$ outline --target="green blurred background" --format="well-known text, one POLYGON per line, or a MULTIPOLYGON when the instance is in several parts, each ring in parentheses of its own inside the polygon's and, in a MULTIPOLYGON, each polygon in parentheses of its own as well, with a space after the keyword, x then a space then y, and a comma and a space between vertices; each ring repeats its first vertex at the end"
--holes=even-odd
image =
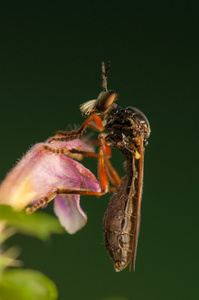
MULTIPOLYGON (((110 195, 99 198, 91 197, 81 197, 81 205, 88 215, 88 222, 85 228, 73 236, 67 234, 53 237, 49 242, 43 243, 37 240, 19 235, 12 240, 13 244, 19 245, 23 250, 20 257, 24 262, 24 267, 40 270, 54 280, 59 290, 59 299, 82 299, 95 300, 114 295, 122 296, 128 299, 199 299, 198 274, 198 218, 199 210, 198 187, 198 107, 199 91, 198 87, 199 63, 199 1, 108 1, 54 0, 0 1, 0 65, 1 159, 0 178, 2 179, 15 162, 30 146, 51 136, 59 129, 64 130, 68 124, 79 124, 83 122, 78 106, 85 101, 96 97, 101 89, 101 60, 112 62, 108 85, 109 89, 115 89, 120 95, 119 103, 123 108, 130 105, 141 109, 149 119, 152 131, 145 157, 145 175, 141 227, 135 273, 129 273, 128 268, 120 273, 116 273, 103 244, 102 221, 110 195)), ((124 174, 123 158, 117 150, 113 152, 113 163, 120 174, 124 174)), ((85 160, 87 166, 97 173, 97 161, 85 160)), ((52 204, 46 210, 53 213, 52 204)))

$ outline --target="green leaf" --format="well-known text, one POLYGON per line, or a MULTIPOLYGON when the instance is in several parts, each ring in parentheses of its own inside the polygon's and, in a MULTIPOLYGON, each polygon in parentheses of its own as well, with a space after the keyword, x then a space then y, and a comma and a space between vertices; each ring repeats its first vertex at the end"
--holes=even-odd
POLYGON ((4 272, 1 278, 0 283, 0 299, 3 300, 12 300, 10 299, 19 300, 56 300, 58 296, 57 290, 55 284, 51 280, 41 273, 33 270, 16 269, 12 269, 4 272))
POLYGON ((0 251, 0 277, 1 279, 1 275, 6 268, 11 266, 13 267, 17 267, 21 266, 22 262, 16 259, 18 257, 19 253, 19 249, 16 247, 12 247, 5 251, 4 252, 0 251))
POLYGON ((63 228, 61 226, 57 218, 53 216, 44 213, 38 212, 35 213, 31 215, 27 215, 24 211, 17 212, 15 211, 9 206, 0 205, 0 220, 5 221, 8 226, 10 226, 14 227, 17 231, 25 234, 34 236, 43 240, 45 240, 49 238, 52 233, 57 233, 55 234, 63 233, 65 232, 63 228))

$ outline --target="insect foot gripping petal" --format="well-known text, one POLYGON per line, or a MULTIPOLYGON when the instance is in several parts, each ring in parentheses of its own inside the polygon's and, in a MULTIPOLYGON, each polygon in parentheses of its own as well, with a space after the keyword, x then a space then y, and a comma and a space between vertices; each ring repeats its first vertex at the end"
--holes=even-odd
MULTIPOLYGON (((60 155, 55 152, 44 149, 50 144, 46 142, 34 145, 9 173, 0 186, 0 204, 10 205, 16 210, 21 210, 30 205, 25 212, 30 214, 40 208, 44 208, 50 202, 54 200, 55 206, 55 212, 61 223, 69 233, 73 233, 82 228, 86 223, 87 218, 81 207, 79 202, 80 196, 87 193, 100 194, 101 190, 100 184, 93 174, 81 164, 73 159, 64 155, 60 155)), ((80 149, 83 151, 94 153, 94 149, 80 140, 77 139, 66 142, 54 142, 53 146, 61 151, 64 150, 71 150, 80 149)))

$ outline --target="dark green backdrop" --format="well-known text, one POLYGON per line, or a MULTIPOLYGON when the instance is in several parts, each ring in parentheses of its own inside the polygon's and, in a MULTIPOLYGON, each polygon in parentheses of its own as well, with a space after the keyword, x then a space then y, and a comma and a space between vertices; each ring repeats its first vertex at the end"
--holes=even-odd
MULTIPOLYGON (((57 0, 11 1, 7 0, 0 3, 0 124, 1 158, 0 178, 3 179, 6 173, 20 156, 32 145, 49 137, 58 129, 65 129, 68 124, 81 124, 83 120, 79 111, 79 104, 97 96, 101 89, 100 65, 102 60, 111 60, 112 65, 108 83, 108 87, 117 91, 120 95, 119 104, 124 107, 130 105, 141 109, 147 116, 150 122, 152 131, 145 157, 145 173, 141 228, 135 273, 129 273, 128 269, 120 273, 116 273, 103 245, 102 228, 102 220, 110 195, 99 198, 91 197, 82 197, 81 204, 88 215, 88 222, 85 228, 73 236, 68 235, 54 236, 50 242, 45 243, 23 236, 18 236, 12 241, 23 248, 21 258, 26 268, 39 269, 55 281, 59 291, 59 300, 82 299, 97 300, 106 296, 117 295, 123 296, 130 300, 157 299, 198 299, 198 216, 199 212, 198 187, 198 106, 199 44, 198 39, 199 5, 198 1, 105 1, 57 0)), ((123 158, 117 150, 113 152, 113 163, 123 175, 123 158)), ((87 164, 93 171, 97 172, 96 161, 89 160, 87 164)), ((52 206, 46 210, 52 212, 52 206)))

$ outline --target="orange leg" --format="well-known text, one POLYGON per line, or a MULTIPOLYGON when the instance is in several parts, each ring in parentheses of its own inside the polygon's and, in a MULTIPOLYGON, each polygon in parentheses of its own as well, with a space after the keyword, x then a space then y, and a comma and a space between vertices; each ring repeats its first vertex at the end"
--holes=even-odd
POLYGON ((80 151, 74 149, 74 151, 73 150, 63 149, 56 149, 52 147, 46 146, 44 146, 44 150, 46 150, 59 154, 68 155, 70 151, 74 152, 72 154, 77 154, 98 158, 99 160, 99 174, 101 186, 101 192, 96 192, 86 189, 79 189, 75 190, 60 188, 58 188, 48 194, 43 198, 39 200, 32 206, 27 208, 26 211, 27 214, 30 214, 42 207, 45 207, 49 202, 53 201, 55 197, 59 194, 74 194, 92 196, 96 196, 98 197, 103 195, 108 192, 109 192, 109 183, 105 168, 103 150, 102 152, 101 148, 99 154, 80 151))
POLYGON ((65 155, 75 159, 79 160, 83 159, 84 156, 98 159, 100 158, 100 155, 97 153, 88 152, 75 149, 70 149, 72 150, 66 149, 59 149, 46 145, 43 147, 45 151, 46 150, 47 150, 53 153, 60 155, 65 155))
POLYGON ((120 177, 115 169, 112 165, 109 159, 111 156, 111 149, 107 144, 104 139, 101 138, 99 143, 102 145, 99 150, 99 154, 97 153, 93 153, 79 150, 75 149, 67 150, 69 149, 58 149, 48 146, 44 146, 44 149, 52 152, 58 154, 66 155, 74 159, 81 160, 84 156, 99 159, 99 177, 101 185, 103 191, 105 191, 109 188, 109 190, 115 190, 115 189, 120 183, 120 177), (108 180, 109 179, 112 183, 115 187, 109 187, 108 180), (107 177, 108 174, 108 178, 107 177))
POLYGON ((106 194, 109 190, 109 182, 105 167, 104 157, 104 153, 103 152, 102 147, 100 147, 99 152, 100 157, 99 158, 99 166, 98 164, 99 171, 98 169, 99 174, 99 178, 101 186, 101 188, 106 194))
MULTIPOLYGON (((103 195, 109 191, 109 183, 105 168, 104 161, 104 156, 102 151, 100 148, 100 151, 97 155, 99 159, 99 174, 101 186, 101 192, 96 192, 85 189, 74 190, 61 188, 57 188, 57 189, 51 192, 43 198, 37 201, 33 206, 29 207, 26 209, 26 213, 30 214, 34 212, 40 208, 46 206, 49 202, 53 201, 55 197, 59 194, 74 194, 92 196, 96 196, 98 197, 103 195)), ((58 153, 59 149, 56 149, 46 146, 43 149, 58 153)), ((88 155, 96 154, 94 153, 85 153, 87 152, 83 153, 88 155)), ((65 150, 60 149, 61 155, 65 153, 61 153, 65 150)), ((65 151, 71 151, 69 150, 65 149, 67 150, 65 151)), ((78 151, 81 152, 82 155, 82 151, 78 151)))
POLYGON ((97 153, 93 153, 79 150, 75 149, 67 150, 69 149, 58 149, 48 146, 44 146, 44 149, 52 152, 57 154, 66 155, 74 159, 81 160, 85 155, 85 157, 89 157, 99 159, 99 174, 100 182, 104 184, 103 185, 102 190, 106 190, 108 185, 107 182, 108 181, 107 176, 114 186, 114 188, 109 187, 111 188, 109 189, 114 190, 120 183, 120 177, 115 169, 112 165, 109 159, 111 156, 111 149, 104 140, 104 139, 101 138, 99 143, 101 142, 102 146, 99 150, 99 154, 97 153))
POLYGON ((112 165, 109 159, 111 156, 111 148, 107 144, 103 138, 100 139, 101 146, 99 150, 99 153, 102 153, 103 159, 104 160, 99 160, 99 175, 101 174, 100 182, 102 183, 104 180, 104 185, 106 186, 108 179, 111 181, 114 186, 115 187, 109 187, 109 191, 111 190, 115 190, 116 188, 120 183, 120 178, 117 172, 113 166, 112 165))
POLYGON ((34 212, 40 208, 46 206, 49 202, 53 201, 56 196, 60 194, 73 194, 84 195, 95 196, 99 196, 97 197, 104 195, 104 192, 95 192, 88 190, 85 189, 75 190, 61 188, 57 188, 56 190, 51 192, 43 198, 39 200, 33 205, 30 207, 26 208, 26 213, 29 214, 33 213, 34 212))
POLYGON ((103 194, 108 192, 109 190, 109 182, 106 171, 105 166, 105 155, 110 156, 110 151, 104 154, 103 150, 101 149, 104 147, 100 147, 99 152, 99 154, 95 153, 86 152, 82 151, 79 151, 75 149, 67 150, 69 149, 57 149, 46 145, 45 147, 44 145, 44 149, 52 152, 57 154, 68 155, 69 157, 73 157, 71 156, 77 154, 84 156, 95 158, 99 159, 99 176, 101 187, 102 192, 103 194))
POLYGON ((89 128, 89 123, 93 120, 94 120, 96 125, 100 132, 101 131, 103 130, 103 126, 101 118, 96 114, 91 114, 82 125, 77 131, 72 131, 68 132, 64 131, 59 131, 55 134, 58 135, 62 135, 65 137, 59 137, 55 136, 51 138, 49 142, 58 141, 67 141, 65 140, 71 139, 80 138, 86 129, 88 126, 89 128))
POLYGON ((49 202, 53 201, 55 197, 59 194, 74 194, 91 196, 95 196, 99 197, 110 191, 114 191, 117 186, 118 186, 120 182, 120 178, 118 174, 112 165, 107 157, 111 157, 111 150, 110 148, 103 139, 100 139, 101 145, 99 149, 99 153, 93 153, 81 151, 74 149, 69 150, 67 149, 58 149, 48 146, 44 146, 44 150, 50 151, 57 154, 68 155, 69 157, 76 158, 72 155, 78 155, 90 157, 99 159, 99 176, 101 187, 101 192, 96 192, 85 189, 74 190, 68 189, 58 188, 48 194, 43 198, 39 200, 32 206, 27 208, 26 211, 29 215, 30 214, 42 207, 46 206, 49 202), (110 180, 114 185, 114 187, 109 187, 109 183, 108 176, 110 180))

